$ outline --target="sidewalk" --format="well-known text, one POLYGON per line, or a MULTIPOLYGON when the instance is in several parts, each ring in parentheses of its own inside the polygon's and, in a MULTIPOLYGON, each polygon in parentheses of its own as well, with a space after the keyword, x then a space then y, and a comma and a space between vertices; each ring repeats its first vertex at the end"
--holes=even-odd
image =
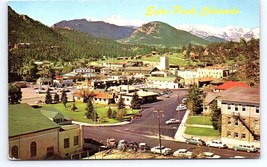
POLYGON ((132 123, 127 121, 123 122, 116 123, 110 124, 92 124, 81 122, 76 121, 72 121, 72 123, 77 124, 82 126, 82 125, 86 126, 99 127, 115 126, 125 125, 128 124, 132 123))
POLYGON ((174 137, 174 139, 181 142, 185 142, 186 138, 185 139, 184 134, 186 127, 185 125, 189 114, 190 112, 190 110, 187 110, 179 127, 174 137))

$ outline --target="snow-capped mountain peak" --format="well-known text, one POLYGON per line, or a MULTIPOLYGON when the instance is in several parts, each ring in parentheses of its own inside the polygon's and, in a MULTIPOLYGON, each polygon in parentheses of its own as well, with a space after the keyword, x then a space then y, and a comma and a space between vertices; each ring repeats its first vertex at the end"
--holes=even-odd
POLYGON ((252 37, 255 38, 259 38, 259 28, 255 28, 253 29, 251 28, 241 27, 230 25, 226 27, 214 27, 207 25, 192 25, 182 24, 178 26, 175 28, 186 31, 195 35, 202 38, 206 38, 210 36, 214 36, 220 38, 230 41, 238 41, 241 39, 239 38, 244 38, 247 40, 251 39, 252 37))

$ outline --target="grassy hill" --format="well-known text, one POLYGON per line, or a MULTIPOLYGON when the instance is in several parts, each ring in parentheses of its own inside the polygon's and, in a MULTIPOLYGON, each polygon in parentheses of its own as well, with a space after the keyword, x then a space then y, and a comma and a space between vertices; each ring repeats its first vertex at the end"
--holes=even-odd
POLYGON ((203 39, 193 35, 185 31, 179 30, 165 23, 156 21, 145 24, 132 33, 130 37, 123 40, 121 40, 121 42, 134 44, 141 43, 139 44, 155 45, 171 47, 178 47, 186 45, 190 44, 188 43, 199 45, 205 45, 209 43, 209 42, 203 39))

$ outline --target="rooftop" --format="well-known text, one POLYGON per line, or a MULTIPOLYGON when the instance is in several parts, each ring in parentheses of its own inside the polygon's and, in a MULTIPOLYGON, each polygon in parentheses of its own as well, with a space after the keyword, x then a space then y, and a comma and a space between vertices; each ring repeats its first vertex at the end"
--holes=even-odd
POLYGON ((234 87, 250 87, 246 84, 241 82, 227 81, 229 82, 226 82, 223 84, 219 86, 215 87, 215 89, 220 90, 224 90, 234 87))
POLYGON ((150 80, 155 81, 165 81, 174 82, 176 79, 176 77, 148 77, 147 80, 148 80, 152 81, 150 80))
POLYGON ((102 92, 95 92, 95 97, 94 95, 95 98, 106 99, 112 99, 112 95, 108 93, 102 92))
POLYGON ((221 97, 219 97, 220 100, 228 102, 234 102, 245 103, 256 104, 260 104, 260 91, 259 87, 250 87, 246 88, 242 87, 234 87, 222 92, 220 92, 221 97))
POLYGON ((32 133, 36 132, 50 129, 59 128, 59 125, 55 123, 45 116, 38 110, 35 109, 31 107, 27 104, 17 104, 15 105, 9 105, 8 114, 9 119, 8 122, 9 137, 12 137, 25 134, 32 133))

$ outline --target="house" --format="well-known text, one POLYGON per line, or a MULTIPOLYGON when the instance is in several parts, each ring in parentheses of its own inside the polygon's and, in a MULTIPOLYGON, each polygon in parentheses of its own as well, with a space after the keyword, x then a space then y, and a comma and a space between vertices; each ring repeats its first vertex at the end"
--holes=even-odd
POLYGON ((107 92, 95 92, 95 97, 94 95, 93 99, 95 103, 107 104, 107 105, 114 102, 114 100, 113 95, 107 92))
POLYGON ((9 158, 12 158, 24 160, 31 160, 48 159, 54 156, 59 155, 58 138, 59 136, 60 126, 56 123, 50 120, 41 113, 26 104, 18 104, 14 105, 9 105, 8 113, 9 133, 8 131, 9 143, 9 158))
POLYGON ((134 92, 138 90, 136 87, 129 85, 120 85, 118 86, 112 86, 107 89, 107 90, 116 94, 123 94, 130 93, 134 92))
MULTIPOLYGON (((158 93, 142 91, 143 90, 139 90, 138 92, 137 90, 137 93, 141 102, 141 104, 144 104, 154 102, 157 100, 158 93)), ((131 106, 131 102, 133 98, 134 94, 134 92, 130 93, 126 93, 120 94, 116 97, 115 98, 115 102, 117 103, 119 99, 120 95, 124 101, 124 104, 127 106, 131 106)))
POLYGON ((93 68, 80 68, 76 69, 73 69, 74 74, 75 73, 79 73, 83 74, 88 73, 95 73, 95 69, 93 68))
POLYGON ((159 69, 155 67, 143 67, 139 66, 137 67, 126 67, 122 69, 122 74, 125 75, 138 75, 136 74, 150 76, 151 72, 158 71, 159 71, 159 69))
POLYGON ((237 143, 252 144, 257 147, 260 147, 260 91, 259 87, 251 87, 247 88, 241 87, 235 87, 227 90, 227 93, 225 93, 221 96, 217 98, 217 102, 218 106, 221 110, 222 118, 222 126, 221 137, 222 141, 225 141, 233 143, 237 143))
POLYGON ((153 88, 166 89, 178 89, 180 86, 180 79, 177 77, 148 77, 147 79, 147 83, 146 83, 149 88, 153 88))
POLYGON ((246 84, 241 82, 227 81, 229 82, 225 82, 224 84, 214 87, 214 92, 218 92, 223 91, 229 89, 233 87, 244 87, 246 88, 250 86, 246 84))

